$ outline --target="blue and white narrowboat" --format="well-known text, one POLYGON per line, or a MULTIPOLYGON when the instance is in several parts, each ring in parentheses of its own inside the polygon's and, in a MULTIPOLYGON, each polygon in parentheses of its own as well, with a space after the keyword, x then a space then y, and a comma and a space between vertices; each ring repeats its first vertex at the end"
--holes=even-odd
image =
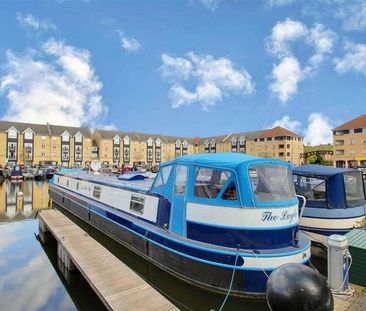
POLYGON ((317 165, 304 165, 293 168, 296 193, 306 198, 306 204, 300 220, 300 228, 308 233, 312 238, 314 242, 327 243, 327 237, 333 234, 338 234, 342 235, 357 227, 365 226, 366 204, 365 193, 364 191, 362 173, 354 169, 337 168, 317 165))
POLYGON ((274 269, 286 263, 295 263, 306 264, 310 257, 310 239, 299 230, 299 215, 298 200, 295 193, 290 164, 283 161, 266 159, 235 153, 188 155, 161 164, 156 178, 145 178, 141 180, 134 175, 132 180, 97 174, 72 170, 56 172, 50 186, 50 195, 55 205, 65 209, 131 249, 149 261, 179 278, 197 286, 216 292, 225 293, 232 284, 231 295, 255 297, 264 296, 268 276, 274 269))

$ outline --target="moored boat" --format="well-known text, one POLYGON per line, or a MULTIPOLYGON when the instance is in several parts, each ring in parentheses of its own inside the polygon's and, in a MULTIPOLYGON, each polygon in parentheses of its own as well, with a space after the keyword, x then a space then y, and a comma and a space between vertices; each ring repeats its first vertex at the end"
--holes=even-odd
POLYGON ((46 179, 51 179, 53 177, 54 173, 54 169, 52 167, 48 167, 50 168, 47 168, 46 173, 45 172, 46 179))
POLYGON ((231 295, 255 297, 264 297, 268 275, 275 269, 285 263, 308 263, 310 256, 310 240, 299 229, 298 200, 295 193, 290 166, 286 162, 266 159, 234 153, 222 153, 184 156, 162 164, 155 179, 148 178, 129 180, 127 175, 122 181, 114 176, 108 176, 73 170, 66 170, 56 173, 50 185, 50 197, 56 205, 72 213, 131 249, 144 258, 179 278, 200 287, 216 292, 227 293, 234 273, 231 295))
POLYGON ((28 168, 26 172, 23 172, 23 176, 25 180, 29 180, 34 179, 34 175, 36 171, 36 170, 32 168, 28 168))
POLYGON ((45 180, 46 178, 45 172, 42 169, 38 169, 34 174, 34 180, 41 181, 41 180, 45 180))
POLYGON ((333 234, 345 234, 354 228, 365 225, 366 215, 366 201, 361 172, 353 169, 338 168, 316 165, 304 165, 293 168, 296 193, 306 198, 306 205, 300 221, 300 228, 308 233, 315 242, 326 243, 327 237, 333 234))
POLYGON ((11 170, 9 175, 12 182, 13 181, 22 181, 23 179, 23 174, 21 169, 20 166, 16 165, 14 166, 13 166, 11 170))

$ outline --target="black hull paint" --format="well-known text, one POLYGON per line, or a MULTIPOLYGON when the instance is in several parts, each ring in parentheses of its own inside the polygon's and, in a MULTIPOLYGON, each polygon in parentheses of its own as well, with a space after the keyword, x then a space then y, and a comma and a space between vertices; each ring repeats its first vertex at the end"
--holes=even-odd
MULTIPOLYGON (((148 241, 116 224, 107 220, 96 213, 75 204, 70 208, 66 197, 64 203, 57 201, 57 194, 53 199, 57 207, 66 210, 95 228, 131 250, 138 255, 177 278, 193 285, 215 293, 226 294, 228 290, 233 270, 215 266, 215 267, 180 256, 148 241)), ((241 271, 236 271, 230 296, 258 299, 265 299, 265 293, 250 293, 237 290, 242 287, 245 280, 241 271)))

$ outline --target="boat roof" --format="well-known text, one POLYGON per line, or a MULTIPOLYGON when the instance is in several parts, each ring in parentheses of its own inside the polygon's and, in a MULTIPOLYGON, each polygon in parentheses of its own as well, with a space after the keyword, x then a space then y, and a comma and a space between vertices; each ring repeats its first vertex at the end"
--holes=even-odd
POLYGON ((317 165, 313 164, 306 164, 308 165, 304 165, 298 166, 293 168, 293 173, 299 175, 313 177, 329 178, 337 174, 343 174, 344 172, 355 171, 354 169, 341 168, 337 168, 328 166, 317 165))
POLYGON ((241 165, 248 165, 256 163, 261 163, 265 162, 272 163, 288 164, 287 162, 275 159, 271 159, 258 157, 240 153, 233 153, 230 152, 226 153, 215 153, 195 154, 182 156, 167 162, 161 164, 166 165, 174 163, 179 164, 192 164, 212 167, 221 168, 235 169, 241 165))

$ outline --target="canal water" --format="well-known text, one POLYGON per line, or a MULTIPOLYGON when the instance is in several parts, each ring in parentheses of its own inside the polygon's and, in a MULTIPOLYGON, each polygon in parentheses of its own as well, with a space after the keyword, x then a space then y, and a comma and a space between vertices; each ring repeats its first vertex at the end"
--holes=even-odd
MULTIPOLYGON (((0 310, 14 311, 59 310, 105 310, 104 306, 78 271, 74 271, 67 275, 62 274, 57 257, 57 244, 51 235, 46 236, 47 243, 42 243, 38 236, 38 221, 35 214, 40 210, 49 208, 48 187, 48 182, 28 181, 17 183, 6 181, 0 184, 0 310), (17 194, 21 190, 24 194, 24 202, 17 200, 17 194)), ((196 288, 171 276, 164 271, 150 264, 130 251, 106 236, 70 215, 67 215, 93 237, 106 247, 116 256, 163 294, 181 310, 219 310, 225 296, 214 294, 196 288)), ((251 310, 255 311, 268 310, 264 301, 251 301, 234 298, 229 298, 222 310, 251 310)))

